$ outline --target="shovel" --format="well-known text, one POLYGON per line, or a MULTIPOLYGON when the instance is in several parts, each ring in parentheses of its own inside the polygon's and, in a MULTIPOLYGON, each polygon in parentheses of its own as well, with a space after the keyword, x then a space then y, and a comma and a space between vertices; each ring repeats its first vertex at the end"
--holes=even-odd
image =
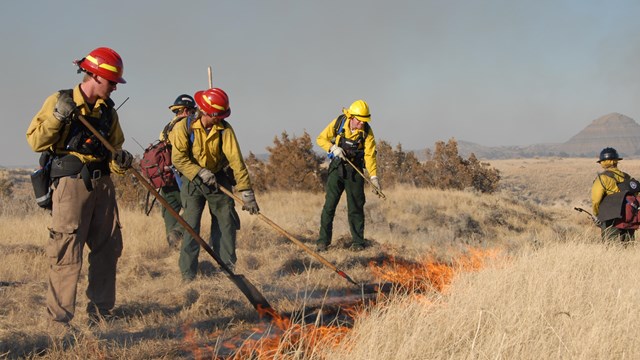
MULTIPOLYGON (((251 282, 242 275, 235 274, 200 236, 171 206, 138 171, 131 167, 127 170, 132 173, 165 208, 191 235, 199 244, 218 264, 227 275, 228 277, 243 294, 254 307, 260 315, 267 315, 272 317, 278 313, 271 307, 266 299, 251 282)), ((117 151, 82 115, 77 114, 79 119, 103 144, 113 155, 117 151)))

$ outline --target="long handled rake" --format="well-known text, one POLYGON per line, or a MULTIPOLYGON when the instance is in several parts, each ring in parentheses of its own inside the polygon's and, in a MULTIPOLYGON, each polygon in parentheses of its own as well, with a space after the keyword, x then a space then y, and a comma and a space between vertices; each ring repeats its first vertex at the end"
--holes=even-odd
MULTIPOLYGON (((228 277, 244 295, 259 313, 259 314, 273 316, 277 313, 271 306, 266 299, 251 282, 242 275, 236 274, 232 271, 212 249, 200 236, 169 204, 154 188, 138 171, 133 168, 127 170, 132 173, 164 207, 191 235, 199 244, 218 264, 227 275, 228 277)), ((115 154, 116 150, 83 116, 78 114, 79 119, 103 144, 111 153, 115 154)))
MULTIPOLYGON (((257 216, 287 238, 300 247, 307 253, 315 258, 323 264, 331 269, 351 283, 357 286, 360 286, 352 278, 343 271, 339 269, 326 259, 317 253, 312 250, 307 246, 299 240, 294 237, 279 226, 267 217, 261 213, 258 213, 257 216)), ((244 203, 241 199, 230 191, 220 186, 219 189, 225 194, 232 198, 239 203, 244 203)))

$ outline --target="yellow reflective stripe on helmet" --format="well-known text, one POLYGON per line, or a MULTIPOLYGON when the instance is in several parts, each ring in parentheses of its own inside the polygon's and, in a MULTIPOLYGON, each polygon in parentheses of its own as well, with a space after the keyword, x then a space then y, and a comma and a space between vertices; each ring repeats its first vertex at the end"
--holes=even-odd
POLYGON ((203 98, 206 103, 210 106, 218 110, 226 110, 226 108, 222 106, 212 103, 208 97, 203 95, 203 98))
POLYGON ((102 68, 115 73, 118 73, 118 71, 117 67, 107 64, 108 63, 99 64, 97 59, 90 55, 88 55, 84 58, 87 60, 91 62, 100 68, 102 68))

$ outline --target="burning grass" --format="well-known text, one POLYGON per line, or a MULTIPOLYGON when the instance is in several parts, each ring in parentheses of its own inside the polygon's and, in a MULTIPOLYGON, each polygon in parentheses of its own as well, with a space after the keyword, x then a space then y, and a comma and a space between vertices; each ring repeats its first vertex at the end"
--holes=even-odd
POLYGON ((431 255, 426 256, 422 260, 414 261, 403 260, 392 257, 381 264, 371 263, 370 267, 375 277, 382 281, 387 281, 396 285, 402 290, 412 293, 420 293, 432 291, 444 293, 447 287, 452 281, 455 274, 461 272, 475 271, 481 269, 487 259, 496 259, 501 251, 496 249, 484 250, 472 248, 467 248, 467 254, 462 255, 454 260, 453 264, 442 263, 437 260, 431 255))
POLYGON ((342 345, 343 340, 360 316, 399 297, 410 297, 427 306, 432 304, 426 298, 425 294, 444 293, 458 273, 480 270, 488 260, 495 260, 500 254, 499 250, 485 250, 470 248, 450 264, 436 261, 433 256, 426 256, 423 260, 415 261, 400 259, 392 256, 382 261, 370 261, 369 268, 377 283, 369 285, 362 285, 360 297, 355 300, 346 293, 338 294, 334 293, 331 298, 326 298, 324 303, 320 308, 308 307, 304 310, 312 313, 280 314, 271 309, 258 309, 261 317, 271 319, 271 322, 264 321, 240 335, 221 341, 222 333, 218 331, 210 333, 201 344, 194 341, 193 332, 187 332, 187 340, 186 349, 190 348, 196 359, 212 358, 241 359, 254 359, 258 360, 280 358, 296 359, 303 358, 325 358, 318 349, 332 349, 342 345))

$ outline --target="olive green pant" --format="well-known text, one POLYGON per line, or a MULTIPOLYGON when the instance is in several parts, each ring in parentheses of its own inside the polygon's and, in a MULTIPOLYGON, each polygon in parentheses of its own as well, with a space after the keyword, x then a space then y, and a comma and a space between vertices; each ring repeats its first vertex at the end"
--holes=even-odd
POLYGON ((345 162, 335 159, 330 163, 326 188, 326 193, 325 202, 322 211, 318 244, 327 245, 331 244, 333 229, 333 222, 337 206, 339 202, 343 192, 346 192, 348 219, 349 227, 352 238, 353 244, 364 245, 364 206, 365 202, 364 187, 364 180, 361 175, 357 173, 353 167, 345 162))
POLYGON ((53 193, 52 223, 50 229, 50 235, 46 250, 49 261, 48 290, 46 300, 47 310, 54 321, 67 322, 74 318, 77 287, 83 260, 83 250, 85 243, 90 251, 88 255, 88 283, 86 294, 89 300, 86 311, 96 313, 107 313, 114 307, 116 296, 116 268, 123 246, 116 202, 114 185, 110 177, 107 175, 92 181, 93 191, 88 191, 82 178, 60 177, 53 193))
MULTIPOLYGON (((180 193, 180 189, 176 186, 169 187, 164 187, 160 189, 160 193, 163 198, 168 202, 172 209, 176 211, 179 214, 182 208, 182 203, 180 193)), ((183 234, 183 229, 176 218, 170 214, 168 210, 164 207, 162 207, 162 215, 165 225, 166 235, 168 235, 174 229, 183 234)))
MULTIPOLYGON (((211 233, 208 243, 224 263, 232 268, 236 262, 236 233, 240 226, 239 218, 234 206, 234 200, 225 194, 202 183, 201 179, 197 177, 191 182, 183 175, 181 193, 182 205, 184 209, 183 218, 199 235, 202 213, 207 202, 211 216, 211 233)), ((185 230, 180 250, 179 267, 184 280, 193 280, 197 274, 200 246, 190 233, 185 230)), ((223 175, 216 173, 218 184, 231 191, 229 180, 223 175)))
POLYGON ((635 229, 620 229, 613 226, 613 220, 604 223, 601 227, 601 234, 603 241, 618 241, 624 244, 634 241, 635 229))

